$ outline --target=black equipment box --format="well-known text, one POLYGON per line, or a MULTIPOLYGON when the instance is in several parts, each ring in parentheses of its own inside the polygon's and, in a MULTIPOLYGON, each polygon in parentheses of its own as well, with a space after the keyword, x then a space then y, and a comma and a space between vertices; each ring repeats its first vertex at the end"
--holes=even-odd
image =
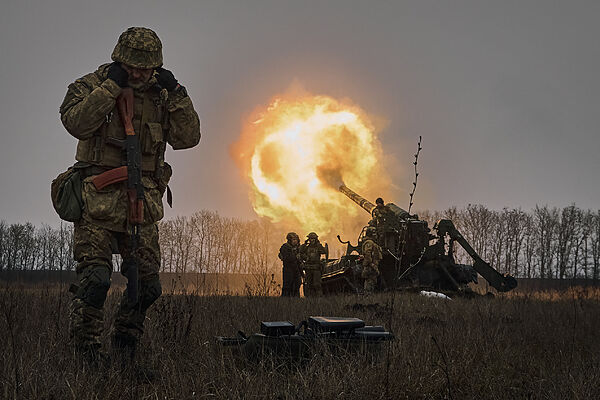
POLYGON ((287 321, 275 321, 271 322, 261 322, 261 333, 266 336, 270 336, 275 337, 285 335, 294 335, 295 331, 295 326, 291 322, 287 321))
POLYGON ((355 318, 331 317, 316 316, 308 318, 308 325, 314 332, 350 332, 356 329, 365 327, 365 323, 362 319, 355 318))

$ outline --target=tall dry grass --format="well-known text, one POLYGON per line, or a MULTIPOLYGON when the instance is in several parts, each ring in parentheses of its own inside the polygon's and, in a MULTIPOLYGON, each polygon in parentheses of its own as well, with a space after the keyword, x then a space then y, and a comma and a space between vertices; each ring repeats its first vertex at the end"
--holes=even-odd
MULTIPOLYGON (((294 299, 258 296, 196 296, 192 294, 166 294, 150 310, 139 358, 158 371, 158 378, 151 383, 138 382, 115 365, 99 372, 88 369, 76 359, 68 343, 68 297, 65 287, 43 287, 28 289, 13 286, 0 289, 0 397, 26 399, 100 399, 291 398, 563 398, 600 398, 600 337, 600 298, 573 292, 558 297, 528 296, 443 300, 421 297, 414 294, 383 294, 366 297, 338 296, 313 299, 294 299), (234 335, 240 329, 248 333, 257 331, 263 320, 289 320, 295 323, 311 315, 349 316, 362 318, 370 324, 382 324, 395 333, 397 339, 384 348, 381 362, 375 364, 356 354, 318 354, 311 362, 299 367, 285 368, 268 359, 257 365, 235 359, 213 341, 216 335, 234 335)), ((105 343, 109 343, 108 331, 118 303, 117 291, 110 293, 106 306, 107 313, 105 343)))

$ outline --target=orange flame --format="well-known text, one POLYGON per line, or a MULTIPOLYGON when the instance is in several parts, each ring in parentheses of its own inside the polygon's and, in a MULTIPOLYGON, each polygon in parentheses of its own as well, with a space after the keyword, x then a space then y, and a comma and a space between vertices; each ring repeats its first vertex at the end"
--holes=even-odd
POLYGON ((381 167, 381 146, 375 134, 375 128, 366 113, 358 107, 329 97, 304 94, 293 96, 277 96, 268 106, 257 109, 243 128, 240 138, 232 147, 232 154, 251 185, 251 200, 257 215, 268 217, 274 222, 284 221, 289 225, 324 234, 338 230, 342 222, 360 214, 362 223, 368 220, 368 216, 336 189, 343 183, 360 193, 370 192, 369 188, 386 180, 381 167))

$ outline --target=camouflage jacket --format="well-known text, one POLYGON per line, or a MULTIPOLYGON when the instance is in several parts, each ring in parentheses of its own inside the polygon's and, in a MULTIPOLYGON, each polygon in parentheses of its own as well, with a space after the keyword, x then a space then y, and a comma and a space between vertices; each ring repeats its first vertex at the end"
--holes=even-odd
MULTIPOLYGON (((142 181, 145 190, 144 223, 154 223, 163 217, 162 195, 171 175, 170 167, 163 161, 167 143, 175 150, 190 148, 198 144, 200 137, 200 121, 185 90, 177 90, 170 93, 156 85, 156 78, 152 76, 145 90, 134 90, 133 125, 136 132, 140 137, 143 176, 142 181)), ((98 70, 79 79, 70 85, 60 108, 61 120, 67 131, 79 140, 75 160, 106 169, 125 165, 126 155, 121 144, 126 135, 116 108, 116 100, 122 89, 114 82, 107 78, 109 64, 103 64, 98 70)), ((84 206, 82 214, 83 219, 114 231, 126 231, 126 192, 124 183, 113 184, 97 191, 91 182, 92 176, 83 179, 82 194, 84 206)))
POLYGON ((372 215, 376 227, 380 228, 386 225, 386 223, 390 223, 393 217, 393 213, 390 208, 386 205, 382 206, 378 206, 373 210, 372 215))
POLYGON ((300 265, 299 256, 299 246, 294 247, 290 243, 286 242, 281 246, 280 251, 278 257, 282 260, 283 264, 283 268, 288 268, 294 270, 299 270, 300 265))
POLYGON ((310 244, 307 240, 300 248, 300 257, 307 267, 320 267, 321 263, 321 254, 326 254, 325 247, 318 241, 314 244, 310 244))
POLYGON ((362 247, 362 253, 364 257, 363 264, 364 266, 373 265, 377 265, 382 258, 382 254, 381 247, 372 240, 373 239, 368 238, 363 242, 362 247))

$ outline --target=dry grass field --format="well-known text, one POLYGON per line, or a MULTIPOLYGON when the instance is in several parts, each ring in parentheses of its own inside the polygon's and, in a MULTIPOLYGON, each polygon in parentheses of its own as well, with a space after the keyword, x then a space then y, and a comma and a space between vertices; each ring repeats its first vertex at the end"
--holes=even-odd
MULTIPOLYGON (((506 297, 444 300, 403 293, 362 296, 337 296, 314 299, 293 299, 258 296, 197 296, 186 294, 164 294, 148 313, 147 329, 138 358, 159 373, 152 383, 141 382, 115 364, 97 371, 89 369, 74 356, 68 344, 68 295, 64 286, 27 288, 6 285, 0 292, 0 397, 24 399, 197 399, 204 398, 233 399, 239 398, 312 399, 343 398, 454 398, 502 399, 525 398, 600 398, 600 293, 591 289, 557 293, 539 293, 506 297), (258 331, 260 321, 289 320, 295 323, 312 315, 361 317, 369 324, 381 324, 394 333, 397 339, 385 346, 380 361, 375 363, 360 354, 319 354, 302 366, 283 366, 269 358, 256 365, 236 359, 214 342, 217 335, 234 335, 239 330, 249 333, 258 331)), ((118 294, 112 291, 107 302, 107 333, 116 307, 118 294)))

